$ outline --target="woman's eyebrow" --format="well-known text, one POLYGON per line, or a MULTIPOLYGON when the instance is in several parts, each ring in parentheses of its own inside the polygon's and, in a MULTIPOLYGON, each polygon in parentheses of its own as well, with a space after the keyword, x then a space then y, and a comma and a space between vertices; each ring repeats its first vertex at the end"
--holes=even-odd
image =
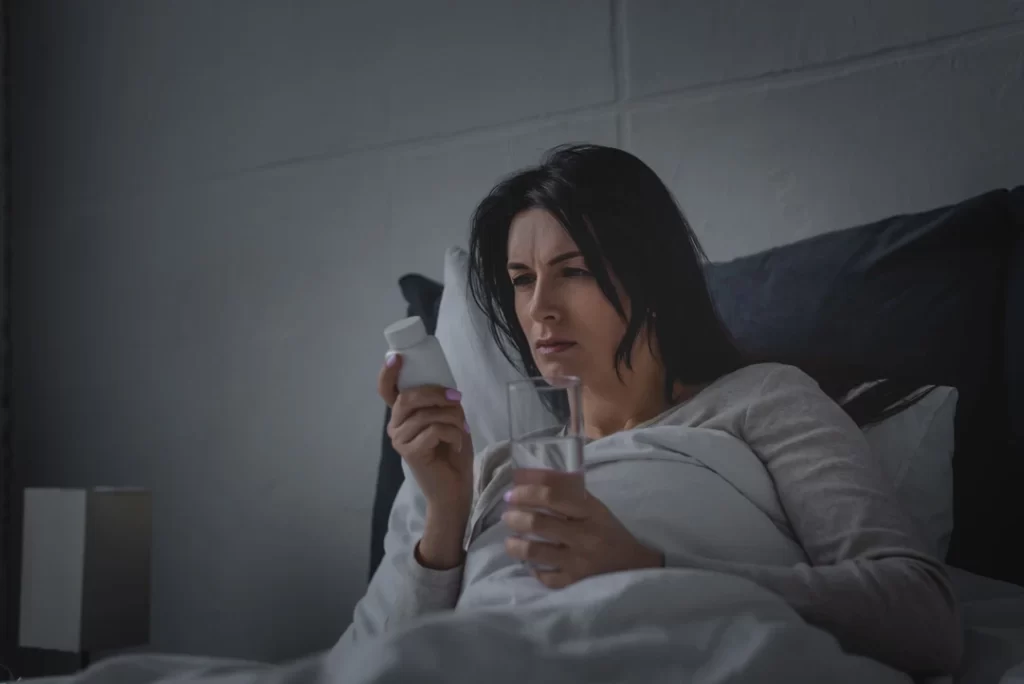
MULTIPOLYGON (((570 259, 582 256, 579 251, 569 251, 556 256, 550 260, 547 265, 551 266, 570 259)), ((528 270, 529 267, 524 264, 517 262, 510 262, 506 265, 508 270, 528 270)))

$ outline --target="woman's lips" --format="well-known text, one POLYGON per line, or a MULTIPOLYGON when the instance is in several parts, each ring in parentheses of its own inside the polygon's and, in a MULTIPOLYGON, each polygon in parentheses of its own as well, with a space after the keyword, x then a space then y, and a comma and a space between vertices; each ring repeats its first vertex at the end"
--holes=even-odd
POLYGON ((554 341, 555 342, 539 343, 536 346, 539 353, 545 356, 549 356, 562 353, 576 346, 576 343, 572 342, 554 341))

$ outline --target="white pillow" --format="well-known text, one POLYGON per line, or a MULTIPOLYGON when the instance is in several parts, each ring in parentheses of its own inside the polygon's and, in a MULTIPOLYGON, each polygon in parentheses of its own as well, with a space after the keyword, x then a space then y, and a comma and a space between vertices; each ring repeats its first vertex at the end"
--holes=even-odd
MULTIPOLYGON (((486 315, 476 304, 468 290, 468 254, 463 248, 451 247, 445 253, 444 284, 435 333, 449 363, 457 387, 463 396, 463 407, 467 417, 474 448, 477 453, 489 445, 509 439, 509 427, 507 403, 507 383, 525 378, 504 356, 491 335, 486 315)), ((537 427, 541 428, 556 425, 555 419, 537 397, 535 406, 537 427)))
MULTIPOLYGON (((940 386, 909 408, 864 430, 867 440, 894 482, 898 499, 919 528, 932 553, 945 558, 952 529, 952 488, 953 426, 957 397, 956 389, 940 386)), ((468 254, 463 248, 451 247, 445 253, 444 286, 435 333, 448 359, 457 387, 461 392, 474 447, 478 453, 488 445, 508 439, 509 428, 507 411, 506 388, 508 382, 524 377, 504 356, 491 336, 485 314, 476 304, 467 288, 468 254)), ((538 426, 554 425, 556 421, 537 398, 535 408, 538 426)), ((853 396, 864 388, 859 388, 847 396, 853 396)))
POLYGON ((866 427, 863 433, 895 486, 896 494, 903 507, 918 526, 932 553, 942 560, 946 556, 953 527, 953 482, 954 420, 958 398, 957 390, 950 387, 937 387, 913 405, 879 423, 866 427))

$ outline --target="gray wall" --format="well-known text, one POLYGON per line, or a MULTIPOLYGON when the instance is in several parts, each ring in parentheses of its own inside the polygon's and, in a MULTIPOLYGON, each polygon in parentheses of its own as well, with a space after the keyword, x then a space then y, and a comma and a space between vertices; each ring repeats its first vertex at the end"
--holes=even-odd
POLYGON ((14 27, 16 448, 28 482, 51 485, 133 484, 154 489, 153 643, 161 650, 282 659, 331 644, 344 628, 365 581, 370 513, 382 414, 373 383, 385 350, 380 330, 404 311, 395 279, 410 270, 440 277, 443 248, 466 240, 469 211, 500 174, 534 161, 542 149, 572 139, 618 144, 637 152, 670 182, 713 259, 721 259, 887 215, 948 203, 994 187, 1024 183, 1024 66, 1024 4, 993 0, 580 1, 302 2, 239 0, 35 0, 19 4, 14 27))

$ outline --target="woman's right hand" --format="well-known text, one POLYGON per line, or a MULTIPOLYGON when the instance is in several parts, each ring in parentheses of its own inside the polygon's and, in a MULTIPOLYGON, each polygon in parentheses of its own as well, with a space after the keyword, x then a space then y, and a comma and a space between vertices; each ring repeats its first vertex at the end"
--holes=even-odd
POLYGON ((391 354, 380 372, 377 391, 392 410, 387 432, 394 447, 412 472, 427 502, 428 517, 443 518, 450 525, 464 524, 471 506, 473 478, 473 449, 461 403, 461 395, 454 389, 433 386, 412 388, 399 392, 397 384, 403 358, 398 354, 391 354))

